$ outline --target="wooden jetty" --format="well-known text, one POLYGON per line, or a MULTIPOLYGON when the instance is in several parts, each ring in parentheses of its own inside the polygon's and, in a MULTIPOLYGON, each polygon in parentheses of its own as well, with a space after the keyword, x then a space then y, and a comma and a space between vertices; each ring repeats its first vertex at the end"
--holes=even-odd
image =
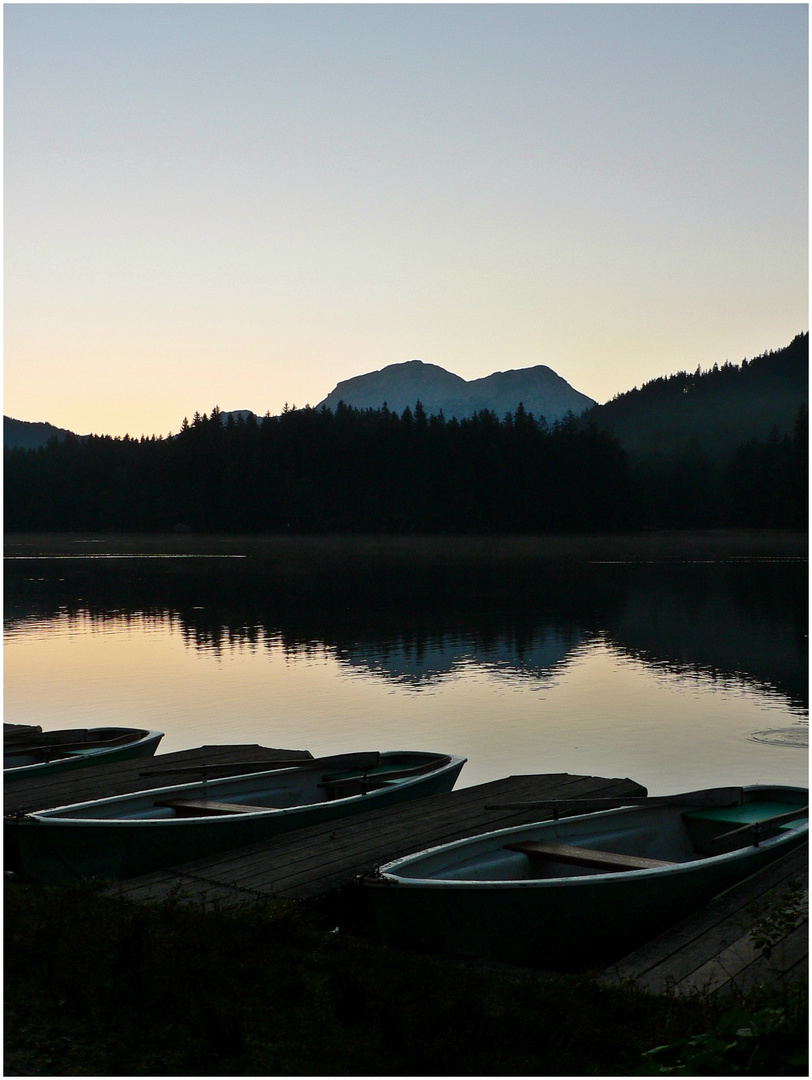
POLYGON ((317 899, 352 883, 358 875, 392 859, 435 845, 474 835, 480 832, 527 823, 539 817, 538 811, 509 808, 495 809, 495 804, 567 798, 600 798, 647 794, 645 788, 629 779, 616 779, 561 774, 510 777, 292 832, 265 842, 122 882, 106 890, 107 894, 135 900, 160 900, 171 896, 182 902, 222 907, 275 898, 299 901, 317 899))
POLYGON ((4 738, 14 739, 43 733, 40 725, 31 725, 3 723, 3 734, 4 738))
POLYGON ((4 815, 25 811, 32 812, 69 804, 196 780, 209 765, 212 775, 222 775, 224 766, 240 764, 249 772, 251 766, 271 762, 312 759, 309 751, 276 749, 249 744, 208 746, 104 765, 98 764, 88 768, 45 776, 19 779, 4 786, 4 815))
POLYGON ((800 915, 794 928, 788 928, 766 956, 749 933, 758 919, 758 910, 769 910, 796 896, 803 906, 808 905, 808 845, 804 845, 762 871, 725 892, 700 911, 646 944, 605 973, 603 979, 607 984, 630 983, 649 993, 701 994, 712 997, 729 993, 743 993, 755 986, 766 983, 788 986, 808 979, 808 909, 800 915))
MULTIPOLYGON (((629 779, 554 774, 515 776, 285 834, 272 840, 104 887, 102 894, 137 901, 160 901, 170 897, 177 902, 220 908, 279 899, 310 900, 333 894, 380 864, 425 848, 489 830, 518 825, 548 816, 504 804, 571 798, 603 798, 646 794, 645 788, 629 779)), ((788 984, 808 978, 808 918, 802 918, 765 957, 749 935, 757 916, 752 904, 778 903, 797 882, 805 894, 808 887, 808 844, 716 898, 711 904, 633 953, 600 976, 607 985, 630 981, 648 993, 702 993, 712 995, 744 991, 758 983, 788 984)), ((211 767, 213 776, 225 765, 251 766, 274 761, 311 758, 310 752, 271 749, 252 744, 200 748, 9 784, 4 793, 4 813, 41 809, 194 779, 188 771, 211 767)))

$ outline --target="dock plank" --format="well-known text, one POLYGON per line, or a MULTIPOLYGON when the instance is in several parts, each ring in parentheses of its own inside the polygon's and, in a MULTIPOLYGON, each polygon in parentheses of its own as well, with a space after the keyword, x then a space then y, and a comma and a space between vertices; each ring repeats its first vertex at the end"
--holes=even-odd
POLYGON ((291 832, 272 840, 109 886, 104 893, 138 900, 182 896, 187 903, 207 903, 215 888, 220 906, 245 902, 247 895, 259 900, 275 897, 294 900, 314 899, 341 888, 381 864, 422 849, 489 830, 523 824, 540 818, 539 811, 491 808, 492 803, 559 797, 562 792, 575 791, 581 798, 645 794, 645 789, 630 779, 573 776, 568 773, 507 778, 291 832))
POLYGON ((808 917, 776 945, 769 957, 764 957, 751 941, 750 930, 757 919, 753 905, 769 896, 777 900, 786 894, 791 883, 796 882, 808 890, 808 845, 804 845, 775 863, 723 893, 704 908, 654 939, 612 967, 603 977, 608 983, 629 982, 650 993, 700 993, 710 996, 743 991, 766 981, 779 985, 808 977, 808 917))

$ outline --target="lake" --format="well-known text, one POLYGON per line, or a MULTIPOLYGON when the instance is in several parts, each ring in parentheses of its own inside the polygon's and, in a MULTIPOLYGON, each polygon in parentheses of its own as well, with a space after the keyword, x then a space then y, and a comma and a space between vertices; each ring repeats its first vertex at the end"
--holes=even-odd
POLYGON ((765 782, 807 785, 808 709, 807 538, 796 533, 706 533, 590 538, 392 538, 11 536, 5 537, 4 720, 53 728, 114 724, 165 731, 159 753, 214 743, 257 743, 268 747, 308 749, 315 755, 361 749, 430 749, 467 756, 458 787, 529 772, 629 776, 656 794, 714 785, 765 782))

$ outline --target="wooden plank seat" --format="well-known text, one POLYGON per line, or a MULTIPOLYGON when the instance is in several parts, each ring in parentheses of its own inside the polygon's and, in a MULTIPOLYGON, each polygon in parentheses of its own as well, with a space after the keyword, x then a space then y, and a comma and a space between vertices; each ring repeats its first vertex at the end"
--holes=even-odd
POLYGON ((505 845, 508 850, 519 852, 533 858, 540 858, 612 872, 618 872, 665 867, 675 865, 669 861, 579 847, 552 841, 526 841, 505 845))
POLYGON ((761 840, 793 827, 794 821, 808 816, 808 807, 784 802, 754 801, 727 808, 712 808, 686 812, 682 816, 698 851, 707 855, 719 854, 726 844, 731 850, 751 843, 758 845, 761 840))
POLYGON ((247 813, 251 813, 273 809, 272 807, 234 803, 230 803, 206 799, 178 798, 170 798, 156 801, 154 806, 173 809, 180 816, 211 816, 247 813))
POLYGON ((90 750, 97 749, 106 749, 126 745, 138 741, 141 735, 131 734, 107 740, 88 740, 75 743, 62 744, 56 743, 49 747, 54 750, 60 750, 66 753, 77 754, 90 750))
POLYGON ((354 776, 341 779, 336 779, 317 783, 317 788, 325 789, 328 795, 337 795, 341 797, 360 794, 379 789, 387 785, 387 781, 384 777, 377 778, 362 776, 354 776))
POLYGON ((754 801, 727 807, 713 807, 685 812, 682 816, 684 821, 715 821, 731 825, 743 825, 762 822, 796 812, 798 817, 805 815, 807 807, 785 802, 762 802, 754 801))

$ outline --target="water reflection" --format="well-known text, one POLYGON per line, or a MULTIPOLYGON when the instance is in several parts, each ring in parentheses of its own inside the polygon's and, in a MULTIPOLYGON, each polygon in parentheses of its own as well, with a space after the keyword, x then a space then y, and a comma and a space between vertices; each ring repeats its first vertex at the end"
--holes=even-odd
POLYGON ((541 680, 549 679, 557 667, 564 664, 575 647, 585 638, 585 634, 566 634, 550 626, 540 628, 528 639, 516 640, 512 635, 506 634, 487 640, 451 634, 429 639, 418 637, 379 642, 358 642, 336 646, 336 658, 342 667, 416 689, 454 677, 473 666, 495 675, 541 680))
POLYGON ((273 563, 234 553, 209 561, 204 555, 140 558, 116 564, 78 559, 37 559, 35 572, 29 559, 7 559, 5 566, 5 631, 7 638, 40 621, 85 616, 100 626, 107 620, 152 619, 178 630, 190 647, 217 654, 237 648, 281 647, 289 656, 326 649, 346 669, 406 686, 425 686, 452 677, 466 665, 543 681, 586 640, 604 639, 621 653, 681 676, 733 681, 780 694, 795 711, 808 711, 806 560, 751 559, 558 562, 528 559, 500 562, 498 558, 441 566, 386 565, 372 560, 298 567, 294 573, 273 563))
POLYGON ((56 726, 116 722, 165 730, 164 750, 217 742, 250 742, 329 753, 365 746, 438 749, 468 755, 462 785, 527 771, 628 775, 660 792, 720 782, 802 781, 808 730, 805 561, 605 562, 532 559, 387 565, 375 558, 338 564, 318 556, 292 568, 272 559, 57 560, 7 561, 5 602, 6 720, 56 726))

